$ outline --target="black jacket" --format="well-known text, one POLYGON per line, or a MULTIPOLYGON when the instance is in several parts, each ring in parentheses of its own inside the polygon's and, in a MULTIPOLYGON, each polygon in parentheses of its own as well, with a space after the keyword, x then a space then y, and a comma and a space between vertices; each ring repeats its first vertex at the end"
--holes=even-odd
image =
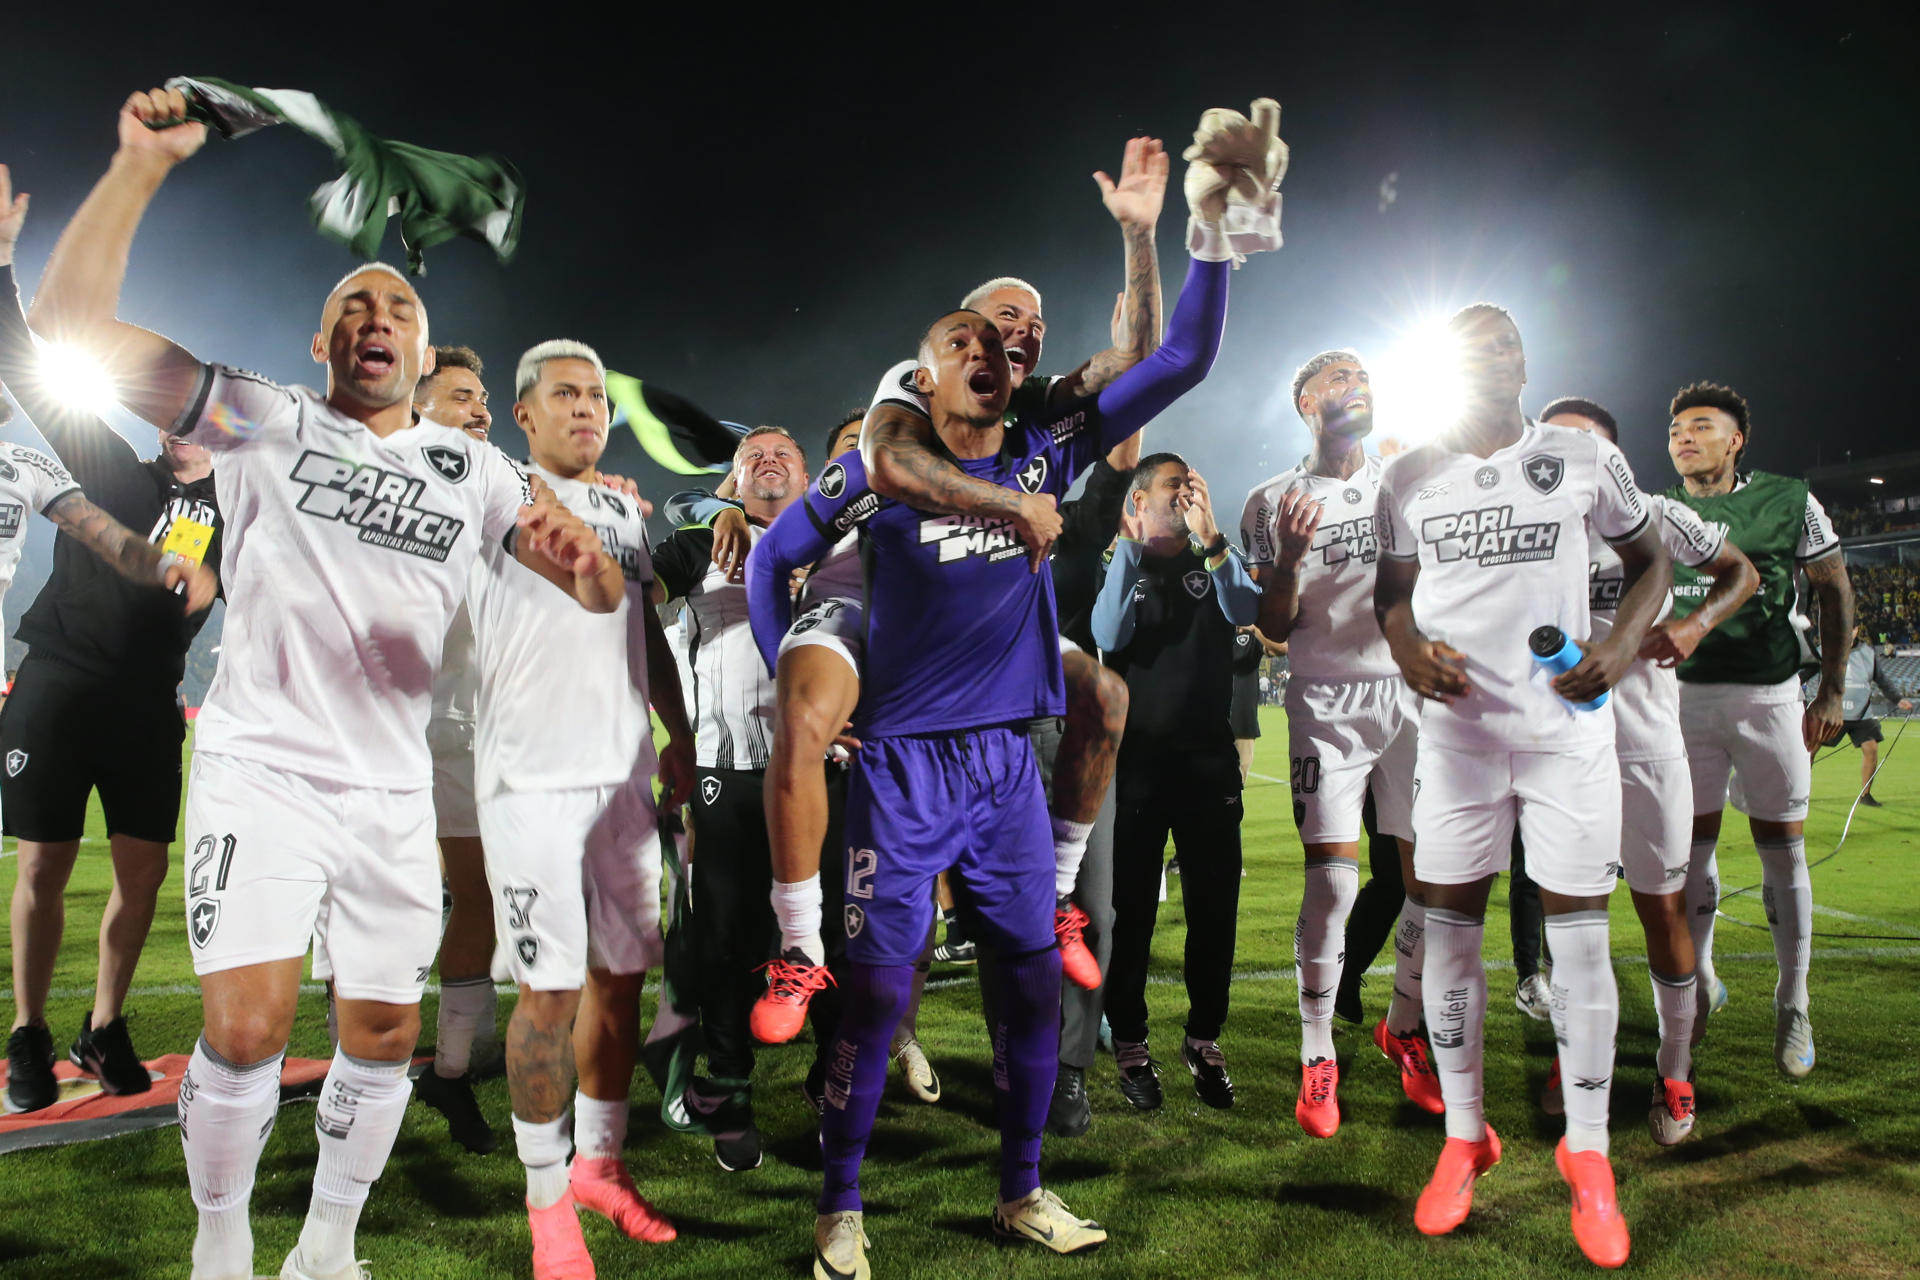
MULTIPOLYGON (((184 673, 185 655, 209 613, 185 616, 181 598, 160 587, 134 584, 98 559, 90 550, 63 532, 56 537, 52 575, 21 620, 16 634, 38 658, 52 658, 104 679, 178 684, 184 673)), ((0 270, 0 377, 90 500, 131 530, 158 544, 165 539, 175 516, 185 515, 217 529, 205 562, 217 574, 222 543, 213 476, 180 486, 162 459, 142 460, 125 440, 92 414, 66 406, 38 385, 37 360, 10 266, 0 270)))

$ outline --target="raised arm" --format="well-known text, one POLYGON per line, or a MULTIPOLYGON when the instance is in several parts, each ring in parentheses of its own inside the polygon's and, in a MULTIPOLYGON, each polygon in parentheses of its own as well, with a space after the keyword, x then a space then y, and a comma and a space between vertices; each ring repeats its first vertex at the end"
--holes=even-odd
POLYGON ((120 399, 130 409, 155 426, 172 429, 183 417, 200 377, 200 365, 189 352, 162 336, 116 319, 117 304, 135 231, 151 199, 174 166, 194 154, 206 140, 205 125, 181 122, 150 130, 148 122, 185 121, 185 98, 178 90, 133 93, 119 113, 119 147, 110 166, 62 234, 43 275, 29 318, 35 330, 50 340, 82 347, 99 360, 116 383, 120 399))
POLYGON ((1120 179, 1117 183, 1103 172, 1094 174, 1107 208, 1121 228, 1125 255, 1125 285, 1112 333, 1112 345, 1049 389, 1049 398, 1063 400, 1098 394, 1119 376, 1145 359, 1159 345, 1162 317, 1161 289, 1155 239, 1169 168, 1168 157, 1159 139, 1135 138, 1127 142, 1120 179))
POLYGON ((180 594, 184 583, 185 611, 189 616, 210 607, 218 588, 217 576, 205 565, 165 553, 121 524, 75 489, 54 501, 44 512, 56 526, 85 546, 114 571, 136 583, 161 586, 180 594))
POLYGON ((1113 450, 1205 378, 1220 347, 1227 307, 1229 262, 1193 259, 1163 342, 1146 360, 1123 375, 1097 397, 1101 451, 1113 450))
POLYGON ((1803 738, 1809 751, 1817 750, 1841 728, 1846 665, 1854 626, 1854 597, 1842 552, 1837 548, 1802 565, 1818 603, 1821 670, 1820 689, 1807 708, 1803 718, 1803 738))

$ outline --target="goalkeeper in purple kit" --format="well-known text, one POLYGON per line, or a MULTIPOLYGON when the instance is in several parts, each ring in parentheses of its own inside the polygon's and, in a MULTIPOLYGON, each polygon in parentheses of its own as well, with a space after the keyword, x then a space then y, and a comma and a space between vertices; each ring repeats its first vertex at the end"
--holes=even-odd
MULTIPOLYGON (((1038 1160, 1058 1059, 1061 961, 1054 934, 1054 854, 1050 819, 1025 723, 1063 713, 1064 691, 1051 574, 1034 572, 1010 517, 928 514, 883 498, 870 488, 859 457, 848 453, 825 468, 805 498, 773 524, 748 558, 747 583, 753 632, 770 668, 791 620, 788 578, 856 527, 863 531, 867 569, 866 664, 853 733, 861 740, 846 810, 848 971, 842 1025, 829 1059, 822 1137, 825 1170, 815 1234, 815 1276, 822 1280, 868 1276, 858 1175, 885 1079, 890 1044, 930 922, 932 879, 944 869, 971 917, 970 928, 1002 957, 993 1062, 1002 1132, 1001 1180, 992 1222, 998 1232, 1069 1254, 1100 1245, 1107 1234, 1039 1186, 1038 1160)), ((968 476, 1008 490, 1009 507, 1024 493, 1063 497, 1081 472, 1203 379, 1217 351, 1224 322, 1230 260, 1279 244, 1277 181, 1285 166, 1276 104, 1256 103, 1256 124, 1233 112, 1209 111, 1187 155, 1192 268, 1161 348, 1101 393, 1005 421, 1012 379, 997 325, 972 310, 945 313, 924 334, 914 379, 928 399, 936 435, 968 476)))

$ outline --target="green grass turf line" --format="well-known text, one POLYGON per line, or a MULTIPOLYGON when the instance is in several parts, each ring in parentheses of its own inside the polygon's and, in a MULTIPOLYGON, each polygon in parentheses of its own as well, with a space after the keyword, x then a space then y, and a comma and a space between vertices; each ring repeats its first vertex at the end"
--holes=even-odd
MULTIPOLYGON (((876 1277, 1560 1276, 1593 1274, 1570 1240, 1566 1194, 1550 1162, 1558 1127, 1534 1106, 1552 1052, 1552 1031, 1513 1010, 1510 971, 1491 972, 1487 1077, 1490 1118, 1506 1140, 1506 1162, 1479 1186, 1472 1218, 1449 1239, 1427 1240, 1412 1229, 1412 1205, 1442 1144, 1441 1124, 1400 1099, 1395 1076, 1361 1031, 1339 1031, 1345 1125, 1332 1141, 1308 1140, 1294 1124, 1298 1031, 1290 967, 1301 858, 1284 786, 1256 779, 1247 796, 1246 858, 1233 1011, 1222 1042, 1239 1089, 1239 1105, 1224 1114, 1199 1105, 1175 1059, 1184 999, 1177 983, 1156 983, 1148 992, 1160 1056, 1171 1062, 1164 1110, 1143 1116, 1125 1108, 1104 1055, 1089 1077, 1096 1122, 1085 1138, 1047 1141, 1042 1176, 1077 1211, 1103 1219, 1114 1238, 1099 1254, 1071 1260, 993 1241, 986 1221, 995 1184, 990 1071, 972 983, 937 983, 921 1014, 920 1033, 947 1089, 941 1106, 921 1106, 892 1077, 864 1176, 876 1277)), ((1813 872, 1816 903, 1872 922, 1820 914, 1820 931, 1915 936, 1914 944, 1818 939, 1811 994, 1820 1066, 1804 1084, 1784 1082, 1772 1066, 1772 954, 1767 932, 1721 923, 1715 950, 1733 997, 1700 1050, 1698 1136, 1673 1151, 1654 1147, 1644 1126, 1656 1038, 1645 963, 1618 966, 1623 1009, 1613 1107, 1613 1156, 1634 1241, 1633 1273, 1661 1277, 1909 1276, 1920 1205, 1920 903, 1920 737, 1896 750, 1875 789, 1886 809, 1859 811, 1845 852, 1813 872)), ((818 1150, 796 1087, 813 1051, 806 1040, 761 1054, 757 1102, 770 1151, 760 1171, 723 1174, 705 1142, 663 1131, 650 1084, 638 1083, 628 1157, 642 1189, 678 1221, 682 1238, 669 1246, 636 1245, 589 1216, 586 1233, 602 1278, 802 1275, 809 1265, 818 1150)), ((194 1221, 176 1131, 165 1129, 106 1142, 0 1156, 0 1274, 14 1280, 44 1277, 185 1277, 194 1221)), ((493 1079, 478 1092, 504 1143, 494 1156, 473 1158, 448 1145, 439 1116, 416 1105, 361 1223, 360 1248, 378 1279, 530 1275, 520 1169, 511 1152, 505 1082, 493 1079)), ((177 990, 130 1001, 135 1042, 148 1054, 190 1048, 200 1024, 182 919, 180 847, 135 987, 177 990)), ((287 1108, 267 1146, 253 1203, 257 1272, 272 1273, 298 1235, 316 1148, 308 1108, 287 1108)), ((63 1050, 87 1006, 96 925, 108 891, 108 859, 96 810, 73 879, 51 1023, 63 1050)), ((1817 766, 1807 849, 1817 859, 1832 847, 1857 784, 1858 754, 1848 750, 1817 766)), ((1745 822, 1730 814, 1720 852, 1723 882, 1734 887, 1760 878, 1745 822)), ((1177 877, 1155 943, 1157 975, 1177 976, 1182 931, 1177 877)), ((305 995, 292 1051, 326 1056, 323 1000, 305 995)), ((1255 772, 1285 778, 1285 720, 1269 708, 1255 772)), ((1639 930, 1624 890, 1613 897, 1613 951, 1624 963, 1640 955, 1639 930)), ((1509 959, 1502 893, 1488 916, 1488 960, 1509 959)), ((1763 921, 1757 892, 1728 906, 1740 920, 1763 921)), ((1383 1012, 1387 983, 1376 977, 1366 991, 1371 1016, 1383 1012)))

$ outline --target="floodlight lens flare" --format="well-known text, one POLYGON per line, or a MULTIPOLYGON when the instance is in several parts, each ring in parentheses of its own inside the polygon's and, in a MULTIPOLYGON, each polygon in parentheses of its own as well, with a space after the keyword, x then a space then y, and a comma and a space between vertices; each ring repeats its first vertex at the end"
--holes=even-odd
POLYGON ((114 381, 100 362, 83 350, 62 344, 46 343, 38 351, 40 379, 46 392, 69 408, 100 415, 118 407, 119 399, 114 381))

